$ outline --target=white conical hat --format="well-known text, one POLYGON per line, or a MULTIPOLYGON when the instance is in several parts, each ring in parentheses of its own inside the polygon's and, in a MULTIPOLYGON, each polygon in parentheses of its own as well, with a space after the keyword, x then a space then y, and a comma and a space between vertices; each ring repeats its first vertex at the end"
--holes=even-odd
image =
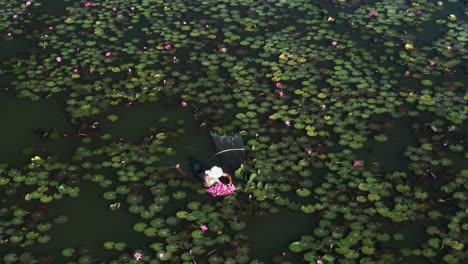
POLYGON ((222 176, 223 175, 223 171, 220 167, 214 166, 209 170, 205 171, 205 175, 206 173, 209 177, 214 178, 218 178, 222 176))

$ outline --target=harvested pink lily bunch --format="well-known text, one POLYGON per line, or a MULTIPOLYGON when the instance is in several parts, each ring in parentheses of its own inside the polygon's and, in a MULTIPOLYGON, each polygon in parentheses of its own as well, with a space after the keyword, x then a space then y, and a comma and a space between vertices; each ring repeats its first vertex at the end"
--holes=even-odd
POLYGON ((235 186, 232 184, 228 184, 226 185, 220 182, 219 182, 207 189, 207 192, 211 194, 213 197, 229 195, 229 194, 233 194, 235 191, 235 186))
POLYGON ((379 15, 377 11, 370 11, 369 14, 370 17, 375 17, 379 15))
POLYGON ((201 225, 200 228, 202 232, 206 232, 208 229, 209 228, 205 225, 201 225))

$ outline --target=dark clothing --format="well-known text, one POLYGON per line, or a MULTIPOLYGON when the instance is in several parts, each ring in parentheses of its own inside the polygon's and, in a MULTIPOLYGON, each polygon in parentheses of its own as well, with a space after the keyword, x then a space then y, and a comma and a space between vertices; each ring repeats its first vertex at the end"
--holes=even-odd
POLYGON ((192 166, 192 174, 197 177, 201 179, 202 180, 204 180, 205 172, 206 168, 207 167, 197 163, 194 163, 192 166))

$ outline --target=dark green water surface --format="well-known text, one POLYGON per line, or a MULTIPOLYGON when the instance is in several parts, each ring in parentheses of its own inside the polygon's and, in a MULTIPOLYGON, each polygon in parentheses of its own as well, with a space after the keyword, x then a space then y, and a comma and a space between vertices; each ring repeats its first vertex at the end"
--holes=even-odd
POLYGON ((37 1, 28 6, 17 1, 0 1, 0 47, 0 263, 138 263, 132 257, 135 252, 143 252, 141 263, 315 263, 321 258, 326 263, 466 263, 467 223, 467 90, 466 19, 467 7, 463 0, 444 1, 444 6, 437 6, 436 1, 236 1, 90 1, 91 7, 84 7, 85 1, 37 1), (212 198, 203 189, 201 181, 191 175, 193 163, 222 166, 211 136, 212 131, 240 133, 244 139, 246 159, 243 166, 233 177, 238 190, 231 198, 212 198), (28 245, 24 238, 44 222, 51 222, 53 228, 43 233, 51 238, 46 244, 33 237, 28 245), (135 224, 156 225, 156 234, 135 231, 135 224), (123 250, 103 248, 105 242, 125 242, 123 250), (63 187, 80 188, 76 198, 65 193, 63 187), (406 12, 412 21, 386 19, 406 12), (430 68, 427 63, 436 57, 445 64, 430 68), (51 202, 29 197, 37 193, 50 196, 51 202), (418 9, 422 9, 421 23, 412 24, 418 9), (183 177, 174 169, 177 163, 189 174, 183 177), (70 258, 62 253, 67 247, 77 250, 70 258), (314 126, 318 135, 309 135, 306 126, 314 126), (52 223, 58 216, 67 217, 66 223, 52 223), (414 45, 413 53, 404 49, 406 42, 414 45), (211 226, 205 234, 198 231, 201 225, 211 226), (369 17, 370 10, 379 10, 378 18, 369 17), (453 46, 454 50, 447 56, 446 46, 453 46), (45 215, 34 220, 35 211, 45 215), (361 136, 363 146, 354 147, 361 136), (160 225, 150 221, 161 217, 160 225), (240 221, 246 228, 235 229, 240 221), (121 208, 110 210, 118 202, 121 208), (458 20, 449 21, 452 13, 458 20), (424 86, 423 80, 434 82, 424 86), (411 76, 403 75, 410 68, 411 76), (15 236, 23 239, 14 243, 15 236))

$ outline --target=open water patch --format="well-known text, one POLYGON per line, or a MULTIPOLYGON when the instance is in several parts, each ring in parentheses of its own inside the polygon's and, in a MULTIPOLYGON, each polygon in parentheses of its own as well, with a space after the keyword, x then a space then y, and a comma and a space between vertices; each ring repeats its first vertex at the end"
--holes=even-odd
POLYGON ((269 215, 266 217, 257 217, 249 221, 246 229, 246 233, 253 242, 252 254, 253 258, 261 259, 267 263, 276 255, 281 255, 291 242, 299 240, 302 235, 312 233, 315 221, 313 215, 305 214, 299 211, 288 209, 281 209, 278 213, 269 215))
POLYGON ((63 160, 70 156, 74 150, 73 146, 76 142, 73 136, 73 129, 68 123, 68 118, 62 102, 57 99, 38 102, 32 102, 25 99, 21 99, 17 98, 12 95, 4 93, 0 95, 0 122, 2 125, 0 132, 0 144, 2 147, 0 154, 0 163, 4 162, 15 164, 19 162, 28 160, 33 153, 46 153, 59 159, 63 160), (66 149, 63 145, 67 145, 66 149))

